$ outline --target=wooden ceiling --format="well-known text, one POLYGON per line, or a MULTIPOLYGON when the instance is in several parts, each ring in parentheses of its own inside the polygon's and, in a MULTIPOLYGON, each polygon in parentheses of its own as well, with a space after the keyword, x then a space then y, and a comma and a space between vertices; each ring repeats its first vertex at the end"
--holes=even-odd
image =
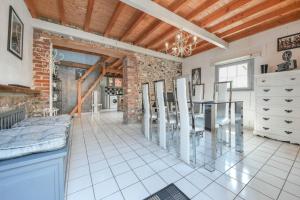
MULTIPOLYGON (((163 51, 165 42, 173 43, 173 39, 175 34, 178 29, 136 9, 133 8, 117 0, 25 0, 26 4, 34 18, 38 18, 68 26, 79 28, 83 30, 140 46, 157 51, 163 51)), ((171 11, 216 35, 228 42, 234 41, 268 29, 288 23, 300 19, 300 0, 153 0, 157 3, 171 11)), ((205 41, 200 41, 192 54, 202 52, 215 47, 215 46, 205 41)), ((119 61, 116 60, 114 68, 118 69, 119 61)))

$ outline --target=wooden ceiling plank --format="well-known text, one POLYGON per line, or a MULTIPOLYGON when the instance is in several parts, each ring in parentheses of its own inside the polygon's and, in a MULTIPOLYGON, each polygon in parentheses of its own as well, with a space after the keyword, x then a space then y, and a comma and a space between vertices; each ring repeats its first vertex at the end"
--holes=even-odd
POLYGON ((113 14, 104 32, 104 36, 108 36, 110 33, 117 19, 121 13, 125 6, 125 4, 123 4, 123 3, 119 1, 117 4, 116 9, 115 9, 113 14))
POLYGON ((85 31, 89 31, 90 27, 90 25, 92 13, 94 6, 95 0, 88 0, 87 10, 86 13, 84 25, 84 29, 85 31))
POLYGON ((233 16, 228 19, 221 22, 215 25, 208 29, 211 32, 215 32, 223 28, 236 22, 246 18, 273 6, 278 5, 278 4, 284 2, 281 0, 267 0, 254 6, 244 11, 233 16))
POLYGON ((223 32, 220 34, 219 35, 220 37, 224 37, 243 30, 256 25, 264 22, 273 18, 277 17, 281 15, 295 10, 296 9, 300 10, 300 2, 295 2, 293 3, 281 8, 279 8, 271 12, 254 19, 246 22, 240 25, 223 32))
POLYGON ((59 18, 60 24, 64 25, 65 23, 65 15, 64 2, 63 4, 64 0, 57 0, 58 11, 59 13, 59 18))
POLYGON ((33 2, 33 0, 24 0, 25 4, 26 4, 28 9, 30 13, 33 18, 37 18, 38 17, 37 12, 35 6, 33 2))
MULTIPOLYGON (((139 35, 137 39, 136 39, 134 43, 137 44, 141 43, 143 41, 149 37, 147 36, 152 36, 152 33, 159 29, 164 24, 162 21, 156 20, 155 21, 159 22, 157 23, 153 23, 145 30, 140 34, 139 35)), ((190 1, 188 0, 177 0, 171 4, 168 8, 168 10, 172 11, 172 12, 176 13, 184 6, 190 1)))
MULTIPOLYGON (((155 38, 147 43, 149 44, 148 48, 152 48, 156 46, 158 44, 164 42, 164 40, 174 34, 175 34, 178 29, 174 27, 170 27, 164 32, 158 36, 157 37, 153 37, 155 38)), ((206 0, 205 2, 201 4, 194 10, 189 14, 185 17, 186 19, 190 21, 192 20, 198 15, 202 12, 207 9, 214 4, 218 2, 218 0, 206 0)))
MULTIPOLYGON (((223 38, 227 41, 230 42, 244 38, 258 33, 285 24, 295 21, 300 19, 300 12, 297 8, 297 10, 290 13, 282 16, 278 16, 278 17, 274 19, 260 24, 244 30, 240 32, 228 36, 223 38)), ((206 42, 206 43, 198 47, 193 52, 193 54, 195 54, 203 52, 215 47, 215 46, 210 44, 206 42)))
POLYGON ((210 23, 216 20, 233 11, 240 8, 241 7, 250 2, 252 1, 250 0, 234 0, 229 3, 218 9, 212 13, 208 15, 199 21, 197 22, 195 22, 198 26, 203 27, 205 27, 210 23))
POLYGON ((200 38, 208 41, 222 48, 227 48, 228 46, 227 42, 226 42, 220 38, 204 29, 194 24, 182 17, 153 2, 152 1, 144 0, 134 1, 136 0, 119 0, 129 5, 161 20, 169 24, 185 31, 200 38))

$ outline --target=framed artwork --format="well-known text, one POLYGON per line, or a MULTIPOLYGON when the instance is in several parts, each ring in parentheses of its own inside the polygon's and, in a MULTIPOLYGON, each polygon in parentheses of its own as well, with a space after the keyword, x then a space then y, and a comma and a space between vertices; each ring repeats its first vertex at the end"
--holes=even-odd
POLYGON ((300 33, 295 33, 297 34, 294 34, 278 38, 277 41, 277 51, 289 50, 290 49, 299 48, 300 46, 300 33))
POLYGON ((76 69, 75 72, 75 80, 76 80, 80 79, 83 75, 85 73, 86 69, 76 69))
POLYGON ((24 25, 23 23, 15 11, 12 6, 10 6, 9 10, 9 14, 8 33, 8 45, 7 47, 8 51, 9 51, 20 59, 22 59, 23 55, 23 41, 24 29, 24 25))
POLYGON ((195 68, 197 69, 192 69, 192 85, 201 84, 201 68, 195 68))

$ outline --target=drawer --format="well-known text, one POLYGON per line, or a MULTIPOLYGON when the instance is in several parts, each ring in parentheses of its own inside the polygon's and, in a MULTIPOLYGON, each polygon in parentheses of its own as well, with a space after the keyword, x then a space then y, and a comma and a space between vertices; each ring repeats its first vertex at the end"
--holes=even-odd
POLYGON ((298 75, 289 75, 287 76, 270 76, 260 77, 256 78, 256 82, 257 86, 278 86, 287 85, 291 86, 296 85, 300 85, 300 76, 298 75))
POLYGON ((256 97, 256 105, 260 105, 269 107, 272 106, 272 107, 275 106, 294 107, 298 107, 300 110, 300 97, 256 97))
POLYGON ((271 97, 276 96, 289 97, 295 96, 294 97, 300 96, 300 87, 298 86, 282 86, 280 87, 256 87, 256 88, 255 92, 257 97, 271 97))
POLYGON ((292 107, 276 106, 270 106, 256 105, 256 112, 265 116, 269 116, 274 115, 280 117, 280 116, 289 118, 299 118, 300 114, 300 109, 296 107, 292 107))
POLYGON ((262 115, 256 114, 256 124, 260 125, 258 126, 273 127, 277 127, 275 128, 284 131, 300 131, 300 127, 299 118, 295 118, 279 117, 266 115, 262 115))
POLYGON ((295 131, 284 130, 275 128, 273 127, 261 126, 257 126, 256 128, 256 132, 261 134, 259 135, 262 135, 271 138, 283 141, 290 141, 292 137, 293 138, 297 138, 297 136, 299 133, 295 131))

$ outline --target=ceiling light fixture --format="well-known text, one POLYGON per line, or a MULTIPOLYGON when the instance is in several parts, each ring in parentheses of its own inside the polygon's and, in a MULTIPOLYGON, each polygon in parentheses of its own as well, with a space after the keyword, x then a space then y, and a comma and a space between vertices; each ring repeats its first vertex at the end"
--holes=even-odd
POLYGON ((186 57, 192 55, 193 50, 196 46, 198 42, 198 40, 197 36, 192 36, 182 30, 181 30, 177 32, 175 36, 175 41, 171 46, 167 41, 165 44, 165 50, 164 52, 173 56, 182 57, 186 57))

